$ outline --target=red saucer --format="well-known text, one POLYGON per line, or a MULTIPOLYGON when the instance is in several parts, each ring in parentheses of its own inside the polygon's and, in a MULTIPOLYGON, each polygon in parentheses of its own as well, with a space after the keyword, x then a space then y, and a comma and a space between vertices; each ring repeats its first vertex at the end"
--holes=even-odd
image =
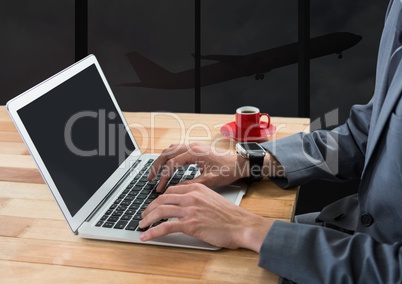
POLYGON ((267 138, 272 135, 276 131, 276 127, 271 123, 269 127, 265 128, 267 126, 267 122, 262 121, 260 125, 264 127, 259 129, 261 130, 260 131, 259 136, 247 137, 239 137, 237 133, 237 127, 235 122, 233 121, 222 126, 220 130, 221 134, 225 136, 233 139, 239 141, 250 141, 250 142, 262 140, 262 139, 267 138))

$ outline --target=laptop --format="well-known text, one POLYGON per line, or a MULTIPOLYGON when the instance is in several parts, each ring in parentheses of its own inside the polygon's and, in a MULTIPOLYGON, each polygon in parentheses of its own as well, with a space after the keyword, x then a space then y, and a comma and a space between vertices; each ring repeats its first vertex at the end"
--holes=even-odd
MULTIPOLYGON (((152 154, 142 154, 95 56, 90 55, 23 93, 7 103, 7 109, 14 123, 36 163, 47 185, 51 191, 73 233, 84 238, 213 250, 219 248, 182 233, 174 233, 146 242, 141 242, 139 238, 141 230, 138 226, 142 210, 160 195, 154 189, 158 181, 147 182, 147 178, 151 165, 158 155, 152 154)), ((248 187, 245 183, 238 182, 228 186, 213 189, 238 206, 248 187)), ((200 173, 196 165, 188 165, 176 171, 169 184, 176 184, 184 180, 196 177, 200 173)), ((156 226, 169 220, 160 220, 151 226, 156 226)))

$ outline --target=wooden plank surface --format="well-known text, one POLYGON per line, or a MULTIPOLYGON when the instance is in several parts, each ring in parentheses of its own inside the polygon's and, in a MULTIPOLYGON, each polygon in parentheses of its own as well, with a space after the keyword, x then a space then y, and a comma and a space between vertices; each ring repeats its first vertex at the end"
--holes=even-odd
MULTIPOLYGON (((17 131, 7 113, 4 106, 0 106, 0 274, 2 283, 69 283, 76 282, 119 283, 277 283, 277 276, 258 267, 258 254, 245 250, 231 250, 207 251, 102 241, 88 240, 77 237, 72 233, 17 131)), ((179 143, 204 142, 231 153, 234 151, 235 141, 222 136, 219 131, 221 126, 234 119, 234 115, 147 113, 123 113, 142 151, 159 153, 171 144, 179 143)), ((290 221, 293 214, 296 190, 281 190, 271 182, 267 181, 252 185, 240 205, 246 209, 263 216, 290 221)), ((266 140, 281 138, 302 131, 308 132, 309 119, 272 117, 272 122, 277 127, 277 132, 266 140)))

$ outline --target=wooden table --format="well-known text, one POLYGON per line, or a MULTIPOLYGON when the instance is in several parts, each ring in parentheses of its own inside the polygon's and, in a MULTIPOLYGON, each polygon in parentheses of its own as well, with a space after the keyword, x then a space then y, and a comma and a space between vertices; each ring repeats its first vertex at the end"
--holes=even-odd
MULTIPOLYGON (((72 233, 9 117, 4 106, 0 106, 0 283, 38 282, 43 283, 78 282, 115 283, 198 283, 203 282, 277 283, 277 276, 258 267, 259 254, 246 250, 230 250, 208 251, 82 239, 72 233)), ((201 141, 229 151, 234 151, 235 142, 220 135, 219 127, 234 119, 233 115, 152 113, 125 113, 126 118, 135 135, 144 135, 137 141, 143 151, 160 152, 172 143, 187 143, 201 141)), ((282 190, 269 181, 253 184, 242 201, 241 206, 257 214, 290 222, 293 214, 297 190, 282 190)), ((309 119, 273 117, 272 122, 277 126, 277 133, 269 139, 275 139, 302 131, 309 131, 309 119)))

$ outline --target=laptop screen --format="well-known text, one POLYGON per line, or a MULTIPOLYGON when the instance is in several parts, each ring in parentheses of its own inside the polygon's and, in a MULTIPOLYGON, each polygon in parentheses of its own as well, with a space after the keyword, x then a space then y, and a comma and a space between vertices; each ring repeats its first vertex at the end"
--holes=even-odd
POLYGON ((91 197, 98 189, 135 149, 134 145, 127 132, 116 108, 94 64, 93 64, 31 103, 18 110, 19 115, 60 193, 71 215, 74 216, 78 211, 91 197))

